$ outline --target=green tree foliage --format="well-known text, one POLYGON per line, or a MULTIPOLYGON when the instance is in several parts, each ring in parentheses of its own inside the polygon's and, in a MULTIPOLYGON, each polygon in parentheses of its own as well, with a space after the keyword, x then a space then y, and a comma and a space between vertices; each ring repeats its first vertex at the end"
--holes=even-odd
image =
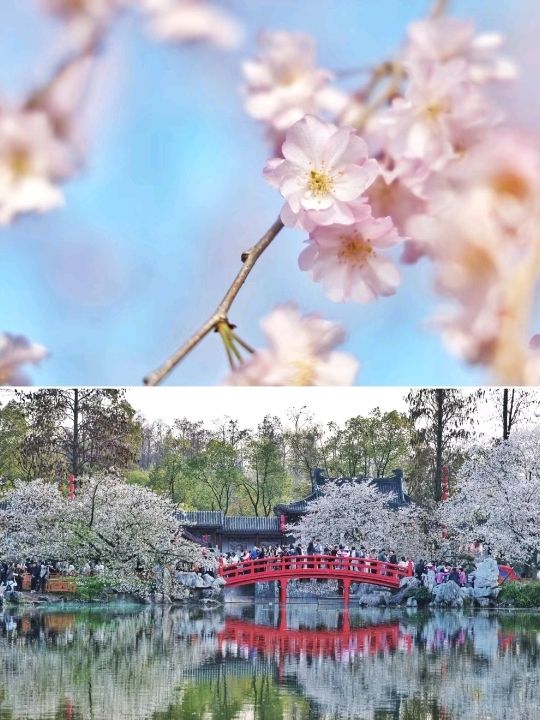
POLYGON ((11 487, 15 479, 20 478, 22 473, 21 462, 21 449, 27 430, 27 423, 23 412, 16 402, 10 401, 0 409, 0 492, 11 487))
POLYGON ((409 416, 414 428, 412 439, 414 453, 409 490, 414 497, 419 500, 433 499, 438 502, 441 498, 441 484, 443 467, 449 467, 450 477, 455 477, 463 459, 464 442, 469 439, 473 426, 477 402, 476 395, 456 389, 427 388, 411 390, 406 398, 409 408, 409 416))
POLYGON ((220 510, 227 514, 232 504, 237 498, 241 485, 242 473, 238 448, 226 440, 211 438, 205 449, 190 462, 189 470, 197 481, 200 488, 202 504, 213 510, 220 510))
POLYGON ((361 475, 365 476, 382 477, 396 468, 407 468, 410 464, 410 449, 412 433, 412 427, 407 415, 394 411, 383 413, 376 407, 367 417, 359 416, 348 419, 342 429, 334 424, 329 424, 329 432, 325 445, 325 469, 329 475, 352 477, 361 475))
POLYGON ((43 389, 31 391, 17 391, 15 403, 24 418, 26 426, 24 438, 20 447, 20 462, 23 476, 29 479, 40 477, 45 479, 56 480, 64 478, 69 472, 78 477, 85 473, 113 468, 128 469, 138 457, 141 439, 139 422, 135 416, 135 409, 127 402, 123 389, 84 389, 43 389))
POLYGON ((251 511, 256 516, 271 516, 274 505, 280 500, 288 496, 288 476, 285 463, 286 459, 286 451, 285 438, 280 420, 276 417, 267 415, 259 425, 256 432, 248 439, 246 446, 244 468, 240 481, 241 486, 251 511))

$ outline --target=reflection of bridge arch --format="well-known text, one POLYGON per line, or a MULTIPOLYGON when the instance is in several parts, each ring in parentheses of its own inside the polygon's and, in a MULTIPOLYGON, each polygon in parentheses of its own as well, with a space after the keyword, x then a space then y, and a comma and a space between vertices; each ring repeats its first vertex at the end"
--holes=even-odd
POLYGON ((387 651, 394 651, 403 646, 409 647, 413 636, 401 634, 399 621, 372 626, 351 629, 348 613, 345 614, 342 630, 295 630, 272 626, 259 625, 239 620, 227 619, 225 626, 217 635, 220 652, 234 646, 256 652, 261 656, 282 659, 287 656, 326 657, 341 657, 345 654, 363 656, 374 655, 387 651))
POLYGON ((344 604, 348 605, 349 601, 351 583, 368 583, 391 589, 398 589, 401 579, 412 574, 411 570, 398 565, 366 558, 355 558, 326 555, 302 555, 296 556, 268 557, 221 566, 219 572, 228 587, 252 584, 262 582, 278 581, 280 589, 280 603, 285 604, 287 597, 287 584, 290 579, 312 579, 337 580, 342 583, 344 604))

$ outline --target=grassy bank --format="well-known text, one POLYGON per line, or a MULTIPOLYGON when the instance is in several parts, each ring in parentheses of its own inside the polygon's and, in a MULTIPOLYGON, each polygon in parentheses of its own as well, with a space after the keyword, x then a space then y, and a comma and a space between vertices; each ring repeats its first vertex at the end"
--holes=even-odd
POLYGON ((502 587, 498 599, 498 604, 520 608, 540 608, 540 581, 529 581, 527 582, 507 582, 502 587))

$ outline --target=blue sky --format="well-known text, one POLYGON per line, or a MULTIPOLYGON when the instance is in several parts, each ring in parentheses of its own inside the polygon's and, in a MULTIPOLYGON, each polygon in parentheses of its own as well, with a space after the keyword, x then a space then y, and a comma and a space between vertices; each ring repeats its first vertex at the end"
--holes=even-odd
MULTIPOLYGON (((66 186, 67 208, 44 216, 27 218, 0 232, 0 330, 23 333, 50 348, 51 357, 31 373, 35 385, 138 385, 210 312, 236 272, 241 251, 251 245, 273 221, 280 210, 280 198, 260 177, 268 152, 260 127, 242 111, 240 61, 254 53, 256 34, 264 28, 308 31, 318 40, 320 65, 333 69, 361 66, 391 55, 408 21, 423 14, 429 3, 420 0, 231 0, 227 4, 245 23, 246 35, 243 45, 231 54, 207 46, 173 47, 152 42, 138 17, 123 18, 111 34, 86 112, 85 133, 90 150, 84 173, 66 186)), ((469 385, 485 382, 487 378, 447 355, 437 336, 422 327, 434 308, 428 265, 403 269, 403 284, 397 296, 366 306, 333 304, 296 266, 303 235, 290 229, 282 233, 256 268, 234 306, 231 318, 255 347, 263 342, 257 320, 279 303, 293 298, 302 308, 342 322, 350 330, 346 348, 362 361, 359 385, 469 385)), ((37 0, 3 0, 0 12, 0 99, 17 99, 47 75, 62 47, 62 27, 36 12, 37 0)), ((505 91, 523 124, 535 125, 540 115, 538 101, 527 94, 533 79, 532 59, 536 50, 528 14, 535 0, 515 0, 511 3, 488 0, 457 0, 454 4, 457 14, 474 15, 481 29, 505 28, 513 53, 525 60, 523 85, 505 91)), ((213 385, 228 372, 217 337, 211 336, 170 376, 169 385, 213 385)))

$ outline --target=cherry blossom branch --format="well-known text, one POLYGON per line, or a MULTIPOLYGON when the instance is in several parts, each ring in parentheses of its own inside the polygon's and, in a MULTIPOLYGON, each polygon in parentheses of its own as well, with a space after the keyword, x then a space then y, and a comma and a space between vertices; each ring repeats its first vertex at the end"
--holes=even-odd
MULTIPOLYGON (((160 367, 146 375, 143 381, 145 385, 154 386, 162 382, 170 373, 211 331, 219 332, 223 342, 229 365, 233 370, 236 362, 241 362, 240 352, 237 344, 250 353, 254 350, 233 332, 234 326, 229 322, 228 314, 235 299, 257 261, 284 226, 279 218, 252 249, 242 255, 242 267, 221 302, 213 313, 160 367)), ((361 92, 357 93, 357 97, 366 103, 361 116, 355 124, 357 131, 363 130, 369 117, 399 94, 404 76, 404 70, 399 57, 392 60, 383 62, 371 69, 371 75, 361 92), (386 84, 382 91, 376 92, 379 87, 386 80, 386 84)), ((443 13, 448 0, 436 0, 431 12, 434 17, 443 13)))
POLYGON ((162 382, 173 369, 212 331, 218 331, 221 325, 230 327, 228 314, 233 303, 255 265, 260 257, 284 227, 282 221, 278 218, 256 244, 246 252, 242 254, 242 267, 214 312, 192 335, 183 345, 179 348, 158 368, 144 377, 144 384, 154 386, 162 382))

